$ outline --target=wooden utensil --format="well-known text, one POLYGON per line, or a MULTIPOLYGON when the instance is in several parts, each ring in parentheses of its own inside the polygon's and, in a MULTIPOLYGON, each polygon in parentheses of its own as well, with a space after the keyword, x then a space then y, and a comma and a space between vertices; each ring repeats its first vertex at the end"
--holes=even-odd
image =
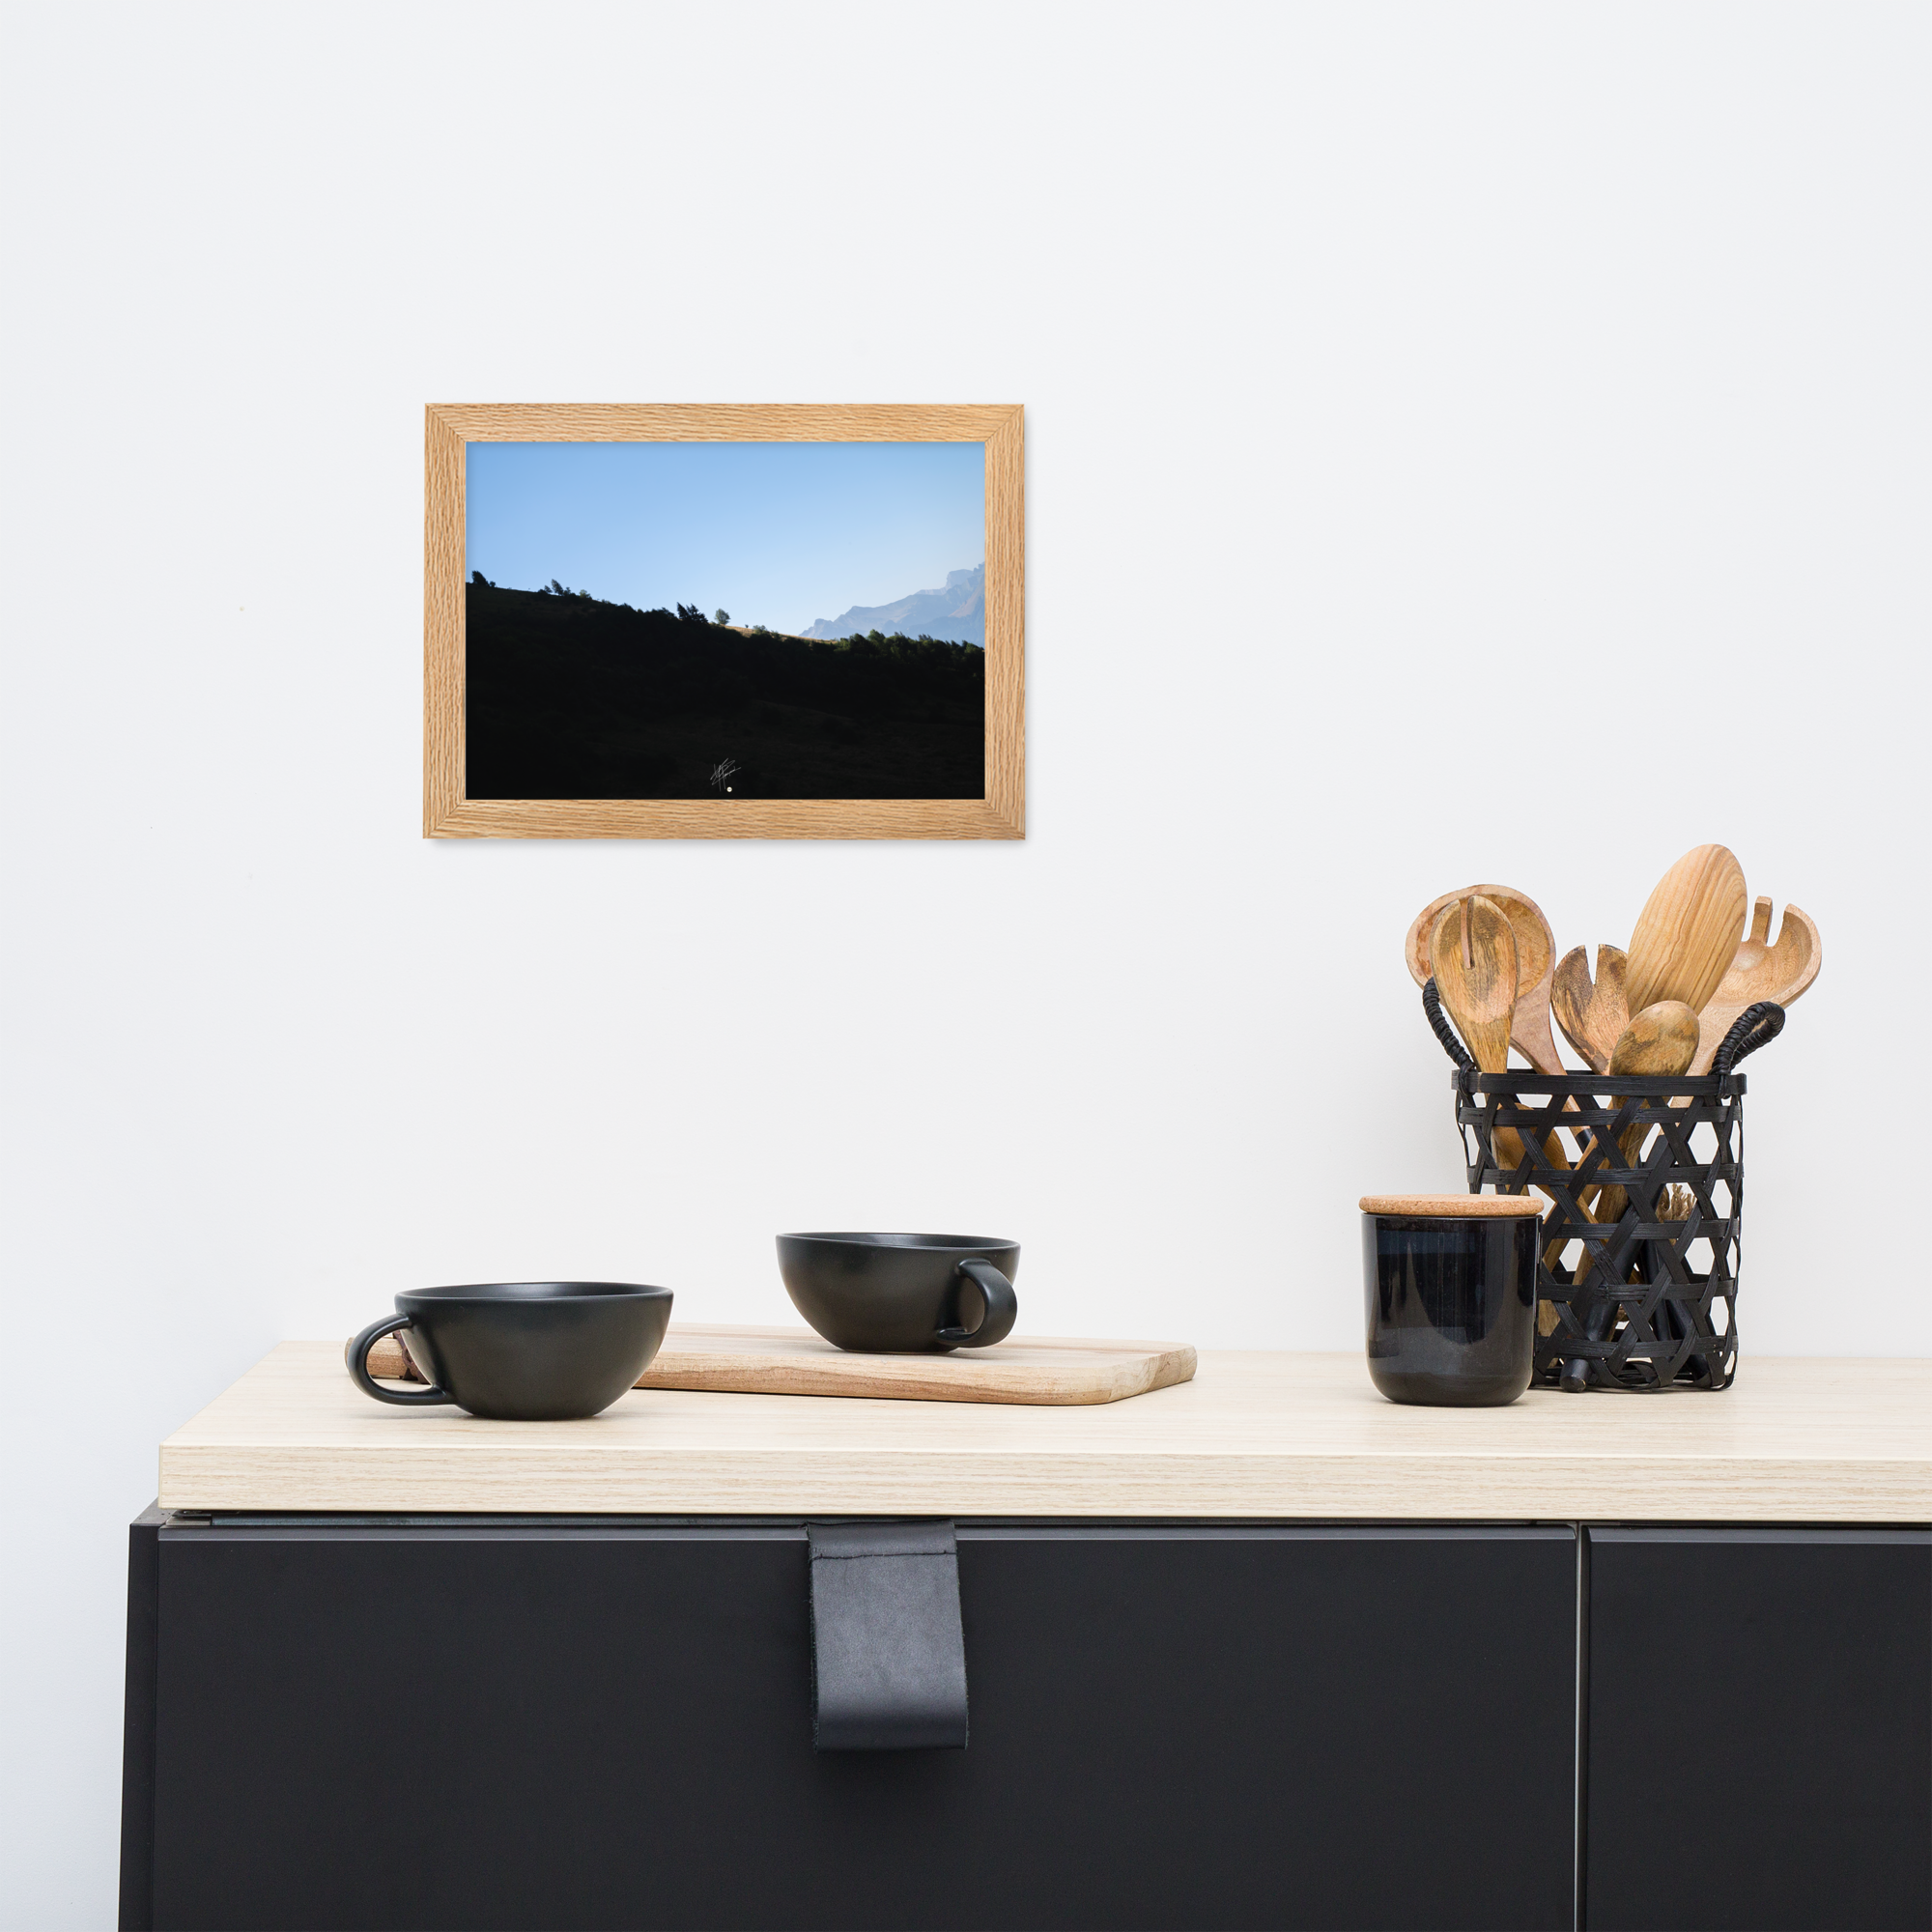
POLYGON ((1553 937, 1548 923, 1534 901, 1511 888, 1482 884, 1440 895, 1416 916, 1405 940, 1405 959, 1418 987, 1432 976, 1431 941, 1444 908, 1480 895, 1500 908, 1508 920, 1516 945, 1518 973, 1510 1040, 1537 1071, 1555 1074, 1565 1071, 1550 1030, 1550 987, 1555 959, 1553 937))
POLYGON ((1724 1037, 1746 1008, 1763 999, 1787 1007, 1814 982, 1822 962, 1822 943, 1815 923, 1800 909, 1787 901, 1776 944, 1768 943, 1774 902, 1766 895, 1756 898, 1749 933, 1738 944, 1727 971, 1699 1015, 1702 1038, 1690 1071, 1699 1075, 1709 1072, 1724 1037))
POLYGON ((1587 965, 1585 948, 1578 947, 1566 953, 1553 972, 1551 1006, 1557 1022, 1567 1039, 1594 1073, 1606 1073, 1615 1045, 1630 1023, 1626 995, 1626 953, 1617 947, 1599 944, 1594 983, 1587 965))
MULTIPOLYGON (((1687 1072, 1697 1050, 1699 1037, 1698 1016, 1685 1002, 1662 1002, 1639 1012, 1613 1047, 1607 1071, 1613 1077, 1673 1077, 1687 1072)), ((1612 1227, 1622 1219, 1628 1197, 1624 1186, 1612 1184, 1602 1188, 1592 1214, 1597 1222, 1612 1227)), ((1619 1167, 1629 1170, 1634 1164, 1652 1123, 1643 1121, 1625 1129, 1619 1140, 1619 1167)), ((1585 1320, 1585 1333, 1600 1340, 1614 1320, 1617 1298, 1607 1292, 1604 1300, 1585 1320)), ((1587 1363, 1580 1357, 1568 1360, 1559 1380, 1565 1389, 1580 1389, 1587 1382, 1587 1363)), ((1578 1264, 1573 1282, 1579 1287, 1587 1280, 1592 1261, 1587 1253, 1578 1264)))
MULTIPOLYGON (((1591 980, 1583 947, 1574 948, 1556 966, 1552 983, 1552 1009, 1565 1037, 1594 1073, 1606 1072, 1615 1045, 1629 1025, 1625 987, 1627 955, 1618 947, 1599 944, 1595 981, 1591 980)), ((1585 1189, 1578 1199, 1585 1214, 1594 1218, 1599 1189, 1585 1189)), ((1583 1136, 1578 1136, 1580 1157, 1583 1136)))
MULTIPOLYGON (((1691 1189, 1680 1183, 1672 1183, 1666 1189, 1657 1208, 1660 1222, 1683 1222, 1689 1220, 1695 1203, 1691 1189)), ((1676 1342, 1691 1338, 1695 1332, 1694 1319, 1666 1298, 1661 1302, 1659 1311, 1662 1332, 1661 1339, 1676 1342)), ((1693 1352, 1686 1358, 1694 1378, 1709 1378, 1707 1358, 1693 1352)), ((1662 1272, 1654 1246, 1651 1251, 1647 1272, 1651 1280, 1659 1280, 1662 1272)))
POLYGON ((1698 1045, 1701 1031, 1698 1013, 1686 1002, 1666 1001, 1653 1004, 1638 1011, 1614 1046, 1606 1072, 1613 1077, 1672 1077, 1687 1072, 1698 1045))
MULTIPOLYGON (((1698 1016, 1686 1003, 1662 1001, 1639 1012, 1615 1044, 1607 1071, 1613 1077, 1673 1077, 1688 1072, 1699 1047, 1700 1028, 1698 1016)), ((1613 1224, 1621 1218, 1627 1200, 1626 1189, 1612 1184, 1603 1189, 1593 1217, 1601 1223, 1613 1224)), ((1626 1128, 1619 1141, 1620 1166, 1629 1168, 1647 1130, 1646 1122, 1626 1128)))
MULTIPOLYGON (((1457 1027, 1481 1072, 1505 1073, 1513 1031, 1514 988, 1518 976, 1513 924, 1497 903, 1479 894, 1444 906, 1432 929, 1428 955, 1441 1004, 1457 1027)), ((1497 1167, 1508 1171, 1521 1165, 1524 1151, 1520 1136, 1512 1128, 1497 1128, 1492 1149, 1497 1167)), ((1553 1134, 1546 1137, 1543 1150, 1550 1165, 1568 1167, 1560 1143, 1553 1134)))
MULTIPOLYGON (((1553 937, 1548 922, 1535 902, 1512 888, 1478 886, 1438 897, 1412 922, 1405 942, 1405 958, 1418 986, 1432 977, 1432 941, 1444 910, 1459 902, 1480 896, 1498 906, 1508 921, 1517 951, 1517 983, 1508 1039, 1537 1071, 1559 1074, 1565 1071, 1550 1032, 1549 1005, 1554 960, 1553 937)), ((1512 1130, 1505 1130, 1497 1146, 1498 1164, 1507 1168, 1520 1163, 1521 1143, 1512 1130), (1515 1150, 1515 1159, 1504 1157, 1509 1149, 1515 1150)), ((1544 1143, 1550 1164, 1566 1168, 1570 1163, 1560 1138, 1550 1134, 1544 1143)), ((1478 1063, 1484 1071, 1506 1071, 1506 1058, 1494 1067, 1478 1063)))
POLYGON ((1640 914, 1628 950, 1626 987, 1629 1009, 1635 1014, 1661 1003, 1681 1002, 1697 1014, 1710 1001, 1734 959, 1744 928, 1748 901, 1743 869, 1728 849, 1715 844, 1695 848, 1676 862, 1655 888, 1640 914))
POLYGON ((1499 905, 1482 895, 1468 895, 1443 907, 1432 927, 1428 958, 1441 1003, 1463 1038, 1480 1070, 1491 1073, 1506 1072, 1518 976, 1518 957, 1512 925, 1499 905))

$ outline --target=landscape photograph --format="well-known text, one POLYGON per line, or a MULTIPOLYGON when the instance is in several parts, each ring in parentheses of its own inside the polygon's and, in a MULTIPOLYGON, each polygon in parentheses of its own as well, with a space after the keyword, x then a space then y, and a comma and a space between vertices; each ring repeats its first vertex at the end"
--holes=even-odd
POLYGON ((482 442, 466 449, 466 795, 472 800, 979 799, 984 796, 984 445, 977 442, 482 442))

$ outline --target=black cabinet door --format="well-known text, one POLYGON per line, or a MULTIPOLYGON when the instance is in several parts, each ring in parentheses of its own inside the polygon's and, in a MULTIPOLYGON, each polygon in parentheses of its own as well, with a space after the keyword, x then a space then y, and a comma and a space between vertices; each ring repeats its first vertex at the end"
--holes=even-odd
POLYGON ((815 1755, 810 1742, 806 1542, 797 1524, 542 1524, 195 1527, 159 1532, 152 1911, 158 1927, 1558 1927, 1572 1924, 1577 1549, 1569 1530, 960 1525, 959 1567, 972 1717, 967 1750, 815 1755))
POLYGON ((1595 1932, 1660 1929, 1923 1928, 1932 1923, 1932 1535, 1922 1531, 1608 1529, 1589 1531, 1589 1667, 1584 1922, 1595 1932))

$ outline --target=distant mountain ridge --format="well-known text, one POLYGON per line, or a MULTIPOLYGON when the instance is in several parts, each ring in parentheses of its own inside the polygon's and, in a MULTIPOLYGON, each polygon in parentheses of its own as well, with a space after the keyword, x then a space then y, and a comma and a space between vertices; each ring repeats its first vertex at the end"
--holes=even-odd
POLYGON ((828 640, 879 631, 888 635, 924 636, 984 646, 984 563, 972 569, 952 571, 942 588, 922 590, 883 607, 854 607, 836 619, 819 619, 801 635, 809 639, 828 640))

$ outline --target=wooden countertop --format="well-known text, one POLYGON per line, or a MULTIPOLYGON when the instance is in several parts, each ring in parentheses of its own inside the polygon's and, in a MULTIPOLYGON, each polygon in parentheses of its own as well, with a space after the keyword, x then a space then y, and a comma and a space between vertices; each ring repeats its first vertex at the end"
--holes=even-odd
POLYGON ((414 1411, 376 1405, 351 1384, 335 1341, 283 1343, 160 1447, 159 1503, 185 1510, 1371 1519, 1932 1522, 1932 1361, 1747 1358, 1731 1391, 1649 1397, 1532 1391, 1510 1407, 1463 1410, 1395 1406, 1373 1391, 1361 1356, 1204 1350, 1195 1380, 1104 1406, 1054 1407, 633 1390, 598 1418, 569 1423, 492 1423, 450 1408, 414 1411))

